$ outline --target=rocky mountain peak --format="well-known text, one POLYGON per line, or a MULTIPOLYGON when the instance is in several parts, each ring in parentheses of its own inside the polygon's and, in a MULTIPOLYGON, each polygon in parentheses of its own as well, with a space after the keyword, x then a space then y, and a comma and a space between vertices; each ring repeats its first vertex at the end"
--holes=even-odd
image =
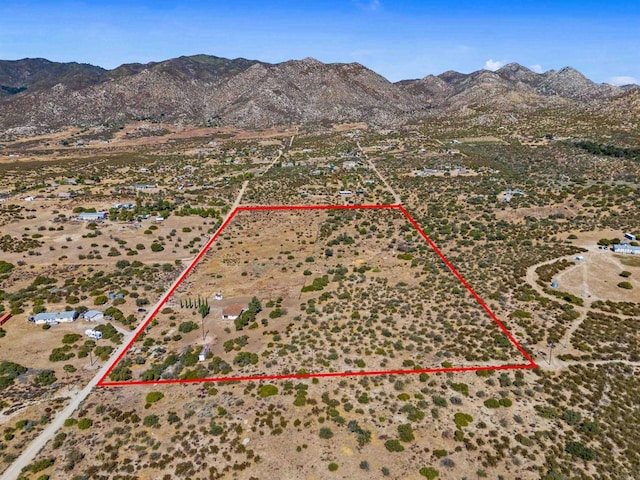
POLYGON ((508 64, 495 72, 482 70, 468 74, 452 71, 394 83, 358 63, 324 63, 311 57, 274 64, 241 58, 229 59, 203 54, 199 54, 143 64, 131 63, 109 70, 85 64, 52 62, 45 59, 28 59, 0 62, 0 130, 26 126, 48 129, 69 125, 119 123, 141 118, 172 122, 260 127, 278 124, 330 121, 364 121, 392 126, 438 111, 452 113, 463 111, 468 114, 478 108, 502 112, 551 106, 583 106, 593 101, 623 95, 624 89, 607 85, 597 85, 572 68, 537 74, 517 63, 508 64))

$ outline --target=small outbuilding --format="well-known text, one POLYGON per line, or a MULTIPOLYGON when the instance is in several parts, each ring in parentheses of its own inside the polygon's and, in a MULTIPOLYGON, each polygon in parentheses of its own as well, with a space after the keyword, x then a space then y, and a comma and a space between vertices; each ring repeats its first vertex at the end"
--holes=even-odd
POLYGON ((104 313, 100 311, 96 310, 88 310, 88 311, 82 314, 82 318, 88 321, 95 322, 101 321, 104 320, 104 313))
POLYGON ((6 312, 0 315, 0 326, 4 325, 11 317, 13 315, 9 312, 6 312))

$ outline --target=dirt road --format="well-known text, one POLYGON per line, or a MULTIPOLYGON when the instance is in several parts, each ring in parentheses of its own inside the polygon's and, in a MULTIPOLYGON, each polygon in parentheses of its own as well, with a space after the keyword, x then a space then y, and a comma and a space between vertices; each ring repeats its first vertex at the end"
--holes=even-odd
POLYGON ((278 154, 274 159, 261 174, 262 175, 266 174, 280 159, 287 149, 290 149, 298 132, 298 128, 296 128, 296 133, 294 133, 290 139, 288 147, 284 147, 279 150, 278 154))
POLYGON ((367 162, 369 166, 375 173, 383 183, 387 189, 391 192, 394 198, 395 205, 401 205, 402 203, 400 196, 396 192, 387 181, 385 177, 381 174, 375 165, 368 157, 364 152, 358 141, 357 141, 357 146, 361 153, 363 157, 367 162))

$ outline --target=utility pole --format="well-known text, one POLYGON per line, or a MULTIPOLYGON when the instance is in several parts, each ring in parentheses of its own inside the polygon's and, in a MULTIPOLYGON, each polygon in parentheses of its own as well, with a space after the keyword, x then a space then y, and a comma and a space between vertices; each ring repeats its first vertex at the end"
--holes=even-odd
POLYGON ((549 355, 548 362, 550 366, 552 359, 552 355, 553 349, 555 345, 553 342, 549 342, 548 347, 549 345, 550 350, 549 351, 549 355))

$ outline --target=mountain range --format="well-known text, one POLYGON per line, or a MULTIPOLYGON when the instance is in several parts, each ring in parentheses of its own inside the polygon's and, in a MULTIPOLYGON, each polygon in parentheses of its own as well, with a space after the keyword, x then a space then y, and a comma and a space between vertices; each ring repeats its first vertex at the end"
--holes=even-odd
POLYGON ((393 125, 434 115, 469 114, 476 112, 516 112, 558 107, 585 109, 616 98, 622 104, 636 105, 639 89, 634 85, 619 87, 595 83, 570 67, 538 74, 516 63, 509 64, 496 71, 482 70, 467 74, 451 71, 414 80, 405 80, 393 83, 359 63, 323 63, 311 58, 272 64, 255 60, 229 59, 206 55, 193 55, 144 64, 125 64, 111 70, 87 64, 54 62, 43 59, 26 59, 0 62, 0 127, 5 133, 39 133, 70 125, 119 125, 135 119, 197 125, 224 125, 253 128, 275 125, 321 122, 365 121, 380 125, 393 125))

